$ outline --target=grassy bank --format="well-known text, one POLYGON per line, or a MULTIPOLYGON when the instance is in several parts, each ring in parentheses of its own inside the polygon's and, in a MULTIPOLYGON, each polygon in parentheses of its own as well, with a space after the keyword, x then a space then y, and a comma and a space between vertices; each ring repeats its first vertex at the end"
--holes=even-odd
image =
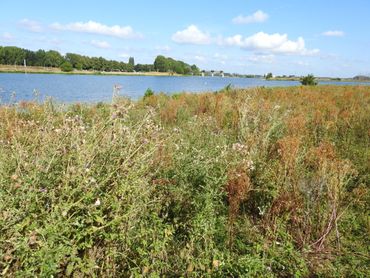
POLYGON ((200 94, 156 95, 134 102, 118 98, 111 104, 61 106, 48 101, 41 105, 32 102, 0 107, 0 273, 6 277, 21 276, 124 276, 257 277, 306 277, 311 276, 340 277, 370 277, 369 241, 370 225, 369 215, 370 145, 370 86, 318 86, 318 87, 262 88, 243 90, 226 89, 216 93, 200 94))
POLYGON ((46 67, 28 66, 25 68, 24 66, 20 66, 0 65, 0 73, 23 73, 54 74, 68 74, 91 75, 112 75, 135 76, 182 76, 176 73, 156 72, 118 72, 102 71, 80 70, 74 70, 71 72, 63 72, 60 68, 52 67, 46 67))
MULTIPOLYGON (((365 80, 367 79, 362 80, 351 78, 339 78, 321 77, 316 77, 315 80, 319 82, 356 82, 360 83, 369 82, 370 84, 370 80, 365 80)), ((302 77, 275 77, 271 78, 265 80, 272 81, 301 81, 302 77)))

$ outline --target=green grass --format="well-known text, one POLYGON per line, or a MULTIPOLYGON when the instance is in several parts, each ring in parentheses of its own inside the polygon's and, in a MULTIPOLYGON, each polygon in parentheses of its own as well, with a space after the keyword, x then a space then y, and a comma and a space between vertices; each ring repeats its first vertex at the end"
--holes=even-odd
POLYGON ((78 104, 65 106, 48 101, 42 104, 26 102, 0 106, 0 273, 6 277, 94 276, 203 277, 368 277, 370 273, 369 241, 370 225, 369 211, 370 151, 370 88, 366 86, 318 86, 314 88, 260 88, 245 90, 229 88, 216 93, 165 95, 149 95, 138 101, 116 98, 113 104, 82 105, 78 104))

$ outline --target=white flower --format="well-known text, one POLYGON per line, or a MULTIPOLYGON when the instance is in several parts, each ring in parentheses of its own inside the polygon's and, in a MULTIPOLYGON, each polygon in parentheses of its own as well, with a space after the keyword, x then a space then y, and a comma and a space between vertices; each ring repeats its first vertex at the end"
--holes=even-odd
POLYGON ((255 170, 255 166, 252 160, 248 160, 250 161, 247 161, 247 168, 252 171, 255 170))
POLYGON ((245 150, 246 148, 246 146, 242 144, 238 143, 235 143, 232 145, 232 149, 235 151, 241 152, 245 150))
POLYGON ((101 203, 100 199, 98 197, 94 204, 95 206, 99 206, 101 203))
POLYGON ((262 216, 265 214, 265 210, 267 209, 263 208, 262 209, 259 207, 257 207, 259 211, 259 215, 262 216))

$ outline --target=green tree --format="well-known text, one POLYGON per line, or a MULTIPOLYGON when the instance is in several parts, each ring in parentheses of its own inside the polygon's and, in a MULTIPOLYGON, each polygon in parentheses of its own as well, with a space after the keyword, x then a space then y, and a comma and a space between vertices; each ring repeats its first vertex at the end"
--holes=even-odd
POLYGON ((26 57, 26 51, 27 50, 16 47, 2 47, 0 55, 0 59, 2 64, 13 65, 23 65, 24 60, 26 57))
POLYGON ((154 66, 157 71, 162 72, 166 72, 170 69, 169 65, 169 61, 164 56, 160 55, 158 56, 157 56, 154 62, 154 66))
POLYGON ((36 51, 35 54, 35 66, 45 66, 45 51, 40 49, 41 50, 36 51))
POLYGON ((302 78, 301 79, 300 81, 302 85, 309 86, 313 86, 317 85, 317 81, 315 79, 314 75, 310 74, 302 78))
POLYGON ((103 71, 107 71, 107 60, 102 57, 98 57, 100 58, 97 58, 98 68, 103 71))
POLYGON ((78 70, 82 70, 83 68, 83 64, 79 62, 75 64, 75 68, 78 70))
POLYGON ((36 53, 32 51, 28 50, 25 50, 25 57, 27 66, 35 66, 37 61, 36 57, 36 53))
POLYGON ((60 67, 63 72, 71 72, 73 71, 73 67, 71 63, 67 61, 65 61, 60 67))
POLYGON ((183 74, 185 73, 184 68, 180 63, 175 63, 173 67, 173 71, 177 73, 178 74, 183 74))
POLYGON ((85 58, 84 56, 72 53, 67 53, 65 56, 65 60, 71 63, 74 69, 75 68, 80 70, 84 68, 85 68, 86 65, 84 65, 86 60, 86 56, 85 58))
POLYGON ((265 78, 267 80, 273 78, 273 74, 271 72, 267 74, 265 78))
POLYGON ((195 64, 191 66, 191 71, 193 75, 199 75, 200 73, 200 71, 198 67, 195 65, 195 64))
POLYGON ((54 67, 59 67, 64 61, 64 59, 59 52, 52 50, 50 50, 45 53, 45 58, 44 63, 45 61, 45 66, 54 67))
POLYGON ((135 67, 135 71, 140 72, 149 72, 154 71, 154 65, 152 64, 136 64, 135 67))

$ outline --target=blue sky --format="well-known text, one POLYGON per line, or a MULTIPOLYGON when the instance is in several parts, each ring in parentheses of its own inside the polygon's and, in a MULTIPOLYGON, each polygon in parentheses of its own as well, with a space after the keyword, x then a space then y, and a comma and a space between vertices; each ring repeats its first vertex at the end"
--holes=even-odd
POLYGON ((197 64, 201 69, 212 70, 223 70, 227 72, 263 74, 269 72, 288 75, 292 74, 301 75, 312 73, 319 76, 350 77, 359 74, 370 74, 370 37, 369 33, 370 21, 370 0, 364 0, 280 0, 245 0, 225 1, 193 0, 181 1, 157 0, 117 1, 39 0, 1 0, 2 15, 0 19, 0 45, 12 45, 33 50, 42 49, 55 49, 63 54, 70 52, 91 56, 101 56, 108 59, 127 61, 129 56, 133 56, 136 63, 152 63, 155 57, 160 54, 182 60, 190 64, 197 64))

